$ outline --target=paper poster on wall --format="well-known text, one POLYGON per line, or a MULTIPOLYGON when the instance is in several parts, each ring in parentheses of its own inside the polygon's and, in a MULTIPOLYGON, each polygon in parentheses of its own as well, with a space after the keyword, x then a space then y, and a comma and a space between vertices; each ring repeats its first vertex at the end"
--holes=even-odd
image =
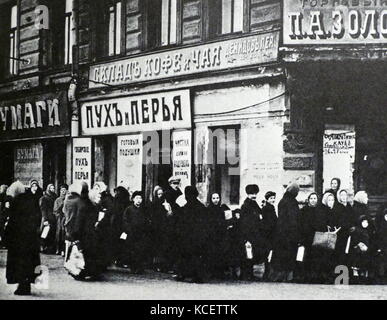
POLYGON ((354 190, 353 179, 353 175, 355 159, 355 148, 356 134, 353 126, 336 126, 331 128, 327 128, 324 133, 323 148, 323 163, 324 165, 323 170, 324 190, 330 189, 330 183, 331 179, 336 177, 341 179, 341 188, 347 189, 352 194, 354 190))
POLYGON ((143 139, 142 134, 136 134, 132 135, 118 136, 117 139, 117 185, 122 185, 127 187, 131 191, 142 190, 142 182, 143 148, 143 139))
POLYGON ((92 138, 73 138, 73 163, 72 167, 73 173, 72 178, 73 176, 73 182, 80 182, 84 181, 88 183, 89 187, 91 187, 91 168, 92 146, 92 138))
POLYGON ((14 163, 14 179, 21 181, 24 185, 28 186, 31 180, 33 179, 38 181, 41 187, 43 187, 43 147, 41 143, 28 143, 19 145, 15 148, 14 163))
POLYGON ((181 190, 184 190, 186 186, 191 185, 191 179, 192 157, 192 137, 191 139, 192 134, 190 130, 185 130, 183 131, 175 131, 172 133, 173 149, 172 153, 173 175, 181 178, 181 190))

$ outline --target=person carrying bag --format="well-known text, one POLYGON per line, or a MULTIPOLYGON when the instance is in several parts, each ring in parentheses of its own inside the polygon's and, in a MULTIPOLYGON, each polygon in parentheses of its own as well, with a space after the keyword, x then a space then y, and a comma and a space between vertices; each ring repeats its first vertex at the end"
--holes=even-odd
POLYGON ((314 237, 312 245, 314 247, 331 250, 331 251, 335 250, 336 245, 337 241, 337 233, 340 231, 341 227, 339 228, 334 227, 334 231, 331 231, 331 230, 330 226, 327 226, 328 231, 326 232, 322 232, 316 231, 314 237))

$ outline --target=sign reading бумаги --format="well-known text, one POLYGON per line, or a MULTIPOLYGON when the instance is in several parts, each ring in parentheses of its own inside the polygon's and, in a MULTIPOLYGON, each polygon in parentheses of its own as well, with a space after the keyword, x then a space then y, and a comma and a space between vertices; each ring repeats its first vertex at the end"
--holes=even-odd
POLYGON ((284 3, 284 37, 283 41, 284 45, 301 45, 346 44, 387 43, 387 0, 286 0, 284 3))

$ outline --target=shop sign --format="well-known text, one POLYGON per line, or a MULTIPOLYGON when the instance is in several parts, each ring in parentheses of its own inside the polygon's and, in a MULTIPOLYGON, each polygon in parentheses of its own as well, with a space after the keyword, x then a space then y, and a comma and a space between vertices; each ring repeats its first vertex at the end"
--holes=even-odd
POLYGON ((167 92, 136 96, 122 97, 89 102, 84 103, 81 108, 82 124, 82 134, 87 135, 95 135, 124 133, 146 131, 167 130, 179 128, 191 128, 191 111, 189 90, 182 90, 180 91, 167 92))
POLYGON ((272 32, 261 34, 223 41, 192 47, 166 51, 133 58, 128 58, 124 60, 90 66, 89 77, 94 82, 90 82, 90 88, 104 86, 104 84, 112 85, 129 84, 139 82, 169 78, 179 76, 195 74, 212 71, 226 70, 232 68, 275 62, 278 56, 279 32, 272 32))
POLYGON ((347 126, 343 125, 342 128, 326 129, 324 133, 323 142, 323 162, 324 166, 323 168, 324 190, 330 189, 330 183, 331 179, 336 177, 341 179, 341 188, 347 189, 353 193, 353 175, 355 159, 355 149, 356 135, 353 126, 347 126))
POLYGON ((117 139, 117 185, 124 185, 128 187, 130 191, 142 190, 143 147, 143 139, 142 134, 136 134, 132 135, 118 136, 117 139))
POLYGON ((34 179, 38 181, 41 187, 43 186, 43 147, 41 143, 24 143, 26 144, 17 145, 14 150, 14 179, 21 181, 24 185, 29 186, 30 181, 34 179))
POLYGON ((192 132, 189 130, 182 131, 174 131, 172 134, 173 148, 172 159, 173 175, 181 179, 181 189, 184 190, 186 186, 191 185, 192 156, 192 132))
POLYGON ((344 44, 387 43, 387 2, 382 0, 286 0, 284 3, 284 12, 283 16, 284 22, 284 37, 283 41, 285 45, 344 44))
POLYGON ((80 182, 84 181, 88 183, 89 187, 91 187, 91 183, 92 181, 91 177, 92 169, 91 165, 92 153, 92 142, 91 138, 73 138, 73 148, 72 152, 73 160, 73 164, 72 168, 73 172, 73 182, 80 182))
POLYGON ((8 101, 0 102, 0 140, 6 141, 13 140, 20 140, 28 138, 36 138, 66 136, 70 134, 67 99, 65 92, 59 92, 8 101))

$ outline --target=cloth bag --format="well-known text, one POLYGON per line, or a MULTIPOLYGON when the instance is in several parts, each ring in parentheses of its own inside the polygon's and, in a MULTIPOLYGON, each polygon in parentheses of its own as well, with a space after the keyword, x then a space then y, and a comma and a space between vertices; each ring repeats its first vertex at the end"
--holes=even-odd
POLYGON ((312 245, 314 247, 326 249, 331 250, 335 250, 337 239, 337 233, 340 229, 340 228, 332 233, 330 229, 328 226, 328 232, 315 232, 315 233, 312 245))
POLYGON ((85 266, 85 262, 83 254, 78 249, 77 245, 73 244, 69 247, 69 252, 66 260, 64 266, 68 273, 73 276, 77 276, 84 270, 85 266))

